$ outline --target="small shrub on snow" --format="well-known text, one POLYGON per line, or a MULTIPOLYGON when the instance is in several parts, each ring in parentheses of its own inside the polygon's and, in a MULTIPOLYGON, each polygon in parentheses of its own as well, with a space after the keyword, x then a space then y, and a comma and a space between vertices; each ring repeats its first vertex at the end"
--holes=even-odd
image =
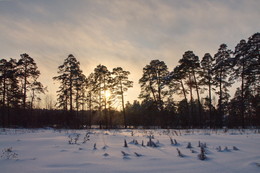
POLYGON ((144 142, 142 139, 142 146, 145 147, 144 142))
POLYGON ((124 140, 124 147, 128 147, 126 140, 124 140))
POLYGON ((153 143, 153 141, 150 137, 148 143, 147 141, 147 146, 152 147, 158 147, 154 141, 153 143))
POLYGON ((178 153, 179 158, 180 157, 184 157, 184 156, 178 148, 176 148, 176 149, 178 153))
POLYGON ((198 147, 208 148, 207 147, 206 141, 205 143, 201 143, 199 140, 198 145, 198 147))
POLYGON ((154 138, 153 132, 150 132, 150 135, 147 136, 147 138, 151 139, 155 139, 154 138))
POLYGON ((221 146, 220 146, 215 149, 219 152, 221 152, 222 151, 221 146))
POLYGON ((71 144, 77 144, 77 143, 79 139, 80 134, 76 134, 74 135, 70 135, 68 136, 69 140, 68 143, 71 144))
POLYGON ((17 153, 13 152, 12 147, 8 148, 6 148, 2 150, 2 153, 1 158, 5 159, 9 159, 7 160, 12 159, 17 159, 18 155, 17 153))
POLYGON ((73 138, 70 136, 68 136, 69 140, 68 142, 69 144, 73 144, 73 138))
POLYGON ((240 150, 235 146, 233 146, 233 150, 238 151, 236 150, 240 150))
POLYGON ((176 131, 174 131, 175 135, 178 136, 178 132, 176 131))
POLYGON ((134 152, 134 154, 138 157, 140 157, 144 155, 134 152))
POLYGON ((192 148, 190 141, 189 143, 188 143, 186 148, 190 148, 188 149, 192 148))
POLYGON ((108 153, 104 153, 104 154, 102 155, 106 157, 110 155, 108 153))
POLYGON ((227 146, 224 148, 224 152, 225 151, 229 152, 230 151, 227 146))
POLYGON ((123 151, 120 152, 124 155, 122 156, 128 156, 131 155, 123 151))
POLYGON ((176 145, 174 146, 178 145, 177 140, 175 139, 173 140, 170 136, 171 145, 176 145))
POLYGON ((97 150, 96 146, 96 142, 93 147, 93 150, 97 150))
POLYGON ((89 138, 90 138, 89 132, 88 131, 84 137, 82 144, 83 142, 83 144, 90 140, 89 138))
POLYGON ((170 137, 171 145, 174 145, 173 139, 170 137))
POLYGON ((132 130, 131 132, 131 136, 134 136, 134 132, 132 130))
POLYGON ((201 152, 202 153, 198 154, 198 158, 201 160, 205 160, 207 158, 205 154, 205 150, 204 147, 201 147, 201 152))
POLYGON ((137 145, 139 144, 137 140, 136 139, 132 139, 134 140, 130 143, 137 145))

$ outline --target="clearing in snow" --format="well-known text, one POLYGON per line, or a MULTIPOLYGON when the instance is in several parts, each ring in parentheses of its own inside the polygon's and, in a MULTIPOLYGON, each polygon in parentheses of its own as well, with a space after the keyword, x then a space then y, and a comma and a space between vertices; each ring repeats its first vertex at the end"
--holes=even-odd
POLYGON ((206 173, 211 172, 234 173, 232 172, 241 173, 247 172, 254 173, 260 172, 260 135, 259 130, 176 130, 132 130, 128 129, 124 130, 65 130, 43 129, 0 129, 0 145, 1 153, 0 163, 1 173, 19 172, 22 173, 81 173, 156 173, 179 172, 177 173, 191 172, 206 173))

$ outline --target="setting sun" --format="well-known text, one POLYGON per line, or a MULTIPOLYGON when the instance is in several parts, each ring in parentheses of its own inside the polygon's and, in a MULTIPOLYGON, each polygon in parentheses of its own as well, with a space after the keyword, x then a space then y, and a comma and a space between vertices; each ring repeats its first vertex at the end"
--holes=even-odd
POLYGON ((110 97, 111 96, 111 92, 109 90, 105 90, 100 93, 104 96, 104 98, 108 100, 110 97))

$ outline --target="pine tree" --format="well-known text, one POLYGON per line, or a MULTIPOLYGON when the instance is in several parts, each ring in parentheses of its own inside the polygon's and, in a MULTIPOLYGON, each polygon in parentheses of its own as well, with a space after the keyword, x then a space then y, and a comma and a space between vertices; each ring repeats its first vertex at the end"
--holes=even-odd
POLYGON ((8 69, 9 68, 7 75, 8 73, 8 80, 7 97, 7 106, 11 108, 20 108, 21 104, 22 93, 20 89, 19 84, 17 73, 17 62, 16 60, 11 58, 8 63, 9 63, 8 69))
POLYGON ((58 96, 58 100, 57 98, 59 108, 63 108, 63 110, 68 110, 68 107, 71 113, 74 109, 75 107, 78 112, 79 106, 80 96, 80 92, 84 86, 85 80, 85 78, 80 68, 80 64, 75 57, 71 54, 64 60, 64 63, 58 67, 58 76, 53 77, 53 79, 60 82, 60 86, 58 92, 57 90, 58 96))
POLYGON ((216 93, 218 96, 219 94, 218 107, 219 115, 217 120, 218 126, 222 126, 223 125, 222 123, 224 115, 226 112, 226 106, 228 102, 228 100, 230 96, 228 92, 228 87, 230 87, 232 83, 229 81, 228 80, 228 76, 232 71, 232 62, 231 53, 232 53, 230 49, 228 49, 226 44, 221 44, 220 47, 214 57, 215 61, 213 68, 214 79, 216 82, 217 87, 219 87, 219 89, 216 93))
POLYGON ((211 128, 212 124, 212 90, 212 86, 214 86, 213 75, 213 66, 214 58, 208 53, 206 53, 202 59, 201 62, 201 66, 202 72, 201 70, 202 79, 200 80, 200 84, 208 86, 208 98, 207 103, 208 101, 209 117, 209 125, 211 128))
MULTIPOLYGON (((197 80, 197 78, 201 77, 199 76, 200 66, 199 57, 194 54, 193 51, 186 51, 183 56, 182 59, 179 60, 180 66, 185 75, 188 79, 187 84, 189 86, 190 90, 190 94, 191 98, 190 99, 190 103, 193 104, 193 99, 192 92, 193 88, 195 88, 197 95, 198 106, 199 110, 198 125, 201 126, 202 120, 202 108, 200 100, 199 87, 199 83, 197 80)), ((196 117, 194 117, 194 122, 196 122, 196 117)), ((191 109, 193 109, 193 107, 191 104, 191 109)), ((191 112, 193 112, 192 110, 191 112)))
POLYGON ((86 93, 87 91, 86 100, 88 109, 90 112, 89 121, 88 119, 89 123, 89 125, 91 129, 92 121, 93 111, 95 108, 96 103, 97 105, 98 98, 97 98, 98 96, 96 90, 96 86, 95 86, 97 81, 96 80, 94 73, 92 73, 87 77, 86 84, 86 93))
POLYGON ((1 59, 0 62, 0 84, 1 98, 2 98, 0 102, 1 102, 1 106, 0 107, 13 107, 12 101, 10 100, 15 100, 15 98, 17 98, 21 96, 22 95, 15 95, 16 91, 17 93, 20 91, 19 89, 17 77, 17 63, 15 59, 11 59, 8 61, 5 59, 1 59))
POLYGON ((133 87, 133 81, 131 81, 128 79, 128 75, 131 73, 129 71, 125 71, 120 67, 116 67, 118 68, 114 68, 112 73, 113 75, 113 93, 121 98, 122 107, 123 111, 124 121, 125 128, 127 128, 126 115, 125 106, 124 102, 125 102, 124 98, 124 94, 128 89, 129 88, 133 87))
POLYGON ((245 116, 246 112, 250 112, 250 99, 259 94, 260 87, 259 83, 260 75, 260 63, 259 59, 260 59, 259 53, 260 47, 260 33, 256 33, 249 38, 247 43, 245 40, 241 40, 237 45, 235 49, 234 55, 235 55, 233 63, 234 63, 234 71, 232 75, 233 79, 237 79, 241 80, 241 84, 240 91, 239 93, 242 95, 236 97, 240 97, 241 113, 240 118, 242 127, 245 127, 245 116))
POLYGON ((179 65, 175 67, 173 71, 169 74, 169 78, 171 82, 170 84, 171 90, 172 88, 174 93, 175 91, 178 95, 183 94, 185 101, 186 99, 186 101, 188 105, 187 94, 188 92, 184 85, 185 74, 181 66, 179 65))
POLYGON ((86 98, 85 94, 86 92, 86 85, 87 83, 85 75, 83 74, 81 70, 79 70, 79 74, 75 81, 75 90, 76 92, 74 100, 76 105, 75 106, 77 113, 79 110, 81 105, 81 110, 84 110, 86 98))
POLYGON ((168 94, 168 90, 166 89, 167 85, 166 86, 167 81, 167 77, 169 73, 168 70, 167 65, 162 61, 156 60, 152 60, 149 65, 146 65, 143 69, 143 75, 141 79, 140 78, 139 83, 141 86, 141 92, 139 96, 141 99, 145 99, 146 100, 152 99, 153 101, 156 105, 157 109, 161 111, 163 110, 164 102, 168 94))
POLYGON ((5 108, 6 104, 6 100, 7 82, 8 65, 7 65, 8 63, 6 59, 1 59, 0 62, 0 84, 1 88, 0 86, 1 91, 0 89, 1 93, 1 107, 4 108, 5 108))
POLYGON ((237 91, 234 98, 232 101, 233 103, 236 102, 237 102, 241 109, 241 114, 236 115, 240 117, 241 117, 242 125, 243 128, 245 124, 244 120, 245 108, 245 74, 247 67, 248 69, 249 62, 246 60, 249 60, 245 57, 248 55, 248 48, 247 44, 245 40, 241 40, 237 45, 235 48, 234 55, 234 67, 235 65, 234 71, 232 75, 234 79, 241 79, 241 88, 238 93, 237 91), (240 93, 241 95, 238 94, 240 93))
POLYGON ((39 71, 37 66, 33 58, 29 56, 29 55, 25 53, 20 55, 21 57, 18 61, 17 65, 19 81, 22 88, 23 98, 23 102, 22 102, 24 110, 25 109, 29 107, 27 100, 29 94, 32 94, 36 92, 40 93, 44 93, 43 86, 39 81, 38 83, 38 79, 40 75, 40 71, 39 71))
POLYGON ((94 93, 98 95, 98 101, 97 99, 99 113, 100 121, 100 126, 101 128, 103 116, 102 115, 103 110, 104 110, 106 127, 108 127, 108 111, 107 113, 108 103, 107 92, 111 92, 111 81, 112 83, 111 73, 107 68, 106 66, 102 65, 98 65, 94 70, 94 78, 95 82, 94 87, 94 93))
POLYGON ((191 115, 191 111, 188 102, 187 96, 188 92, 186 88, 185 87, 184 82, 185 78, 185 74, 181 65, 179 65, 174 68, 174 69, 169 75, 170 84, 169 85, 171 89, 171 93, 176 93, 179 95, 183 95, 184 99, 181 101, 177 107, 179 110, 178 109, 179 114, 181 114, 183 115, 179 117, 179 120, 182 124, 183 125, 187 126, 190 125, 191 115))

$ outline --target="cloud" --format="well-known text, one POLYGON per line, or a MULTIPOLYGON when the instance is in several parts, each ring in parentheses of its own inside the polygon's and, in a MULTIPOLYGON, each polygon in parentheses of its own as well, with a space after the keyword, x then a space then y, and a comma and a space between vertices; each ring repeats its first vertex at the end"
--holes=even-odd
POLYGON ((109 67, 110 71, 114 67, 121 66, 132 73, 131 77, 135 83, 134 89, 130 90, 131 100, 137 98, 140 91, 138 81, 142 74, 142 68, 153 59, 159 59, 164 60, 170 69, 173 69, 184 52, 188 50, 192 50, 201 57, 207 52, 214 54, 221 43, 226 43, 232 50, 240 39, 245 39, 254 33, 259 32, 260 26, 258 20, 260 16, 259 8, 260 2, 256 0, 221 1, 211 0, 186 1, 178 0, 173 1, 167 0, 160 1, 156 0, 147 1, 139 0, 133 0, 92 1, 78 0, 74 1, 66 0, 40 1, 24 0, 22 1, 0 1, 0 39, 1 37, 0 46, 1 57, 8 58, 8 57, 19 58, 20 54, 25 52, 34 57, 41 71, 43 83, 49 86, 49 91, 54 92, 57 86, 53 85, 52 77, 56 74, 57 68, 71 52, 81 62, 81 66, 87 76, 99 64, 103 64, 109 67))

